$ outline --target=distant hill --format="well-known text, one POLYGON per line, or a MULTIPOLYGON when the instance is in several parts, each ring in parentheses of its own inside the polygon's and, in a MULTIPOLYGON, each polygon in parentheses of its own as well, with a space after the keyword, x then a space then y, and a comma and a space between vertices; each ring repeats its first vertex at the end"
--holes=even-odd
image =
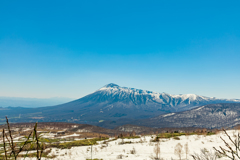
POLYGON ((156 117, 132 122, 132 124, 140 125, 144 126, 161 128, 168 127, 172 128, 177 127, 189 127, 210 128, 219 128, 224 127, 226 128, 233 127, 240 124, 240 103, 224 103, 222 104, 211 104, 199 107, 195 109, 190 110, 176 113, 172 113, 160 115, 156 117))

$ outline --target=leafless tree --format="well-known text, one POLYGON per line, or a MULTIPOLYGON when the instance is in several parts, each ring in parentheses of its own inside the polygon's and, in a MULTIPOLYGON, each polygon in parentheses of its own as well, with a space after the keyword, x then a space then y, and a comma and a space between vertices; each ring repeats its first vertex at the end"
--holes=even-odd
POLYGON ((14 143, 12 132, 10 128, 10 125, 7 117, 6 116, 7 129, 8 133, 7 135, 4 128, 2 132, 3 138, 3 143, 5 155, 4 155, 5 160, 9 159, 7 158, 11 159, 12 156, 15 160, 16 160, 20 152, 22 152, 24 147, 29 143, 30 143, 29 139, 32 134, 32 131, 29 135, 25 141, 22 146, 18 147, 16 143, 14 143), (6 153, 10 152, 10 154, 9 155, 6 153), (9 143, 6 143, 6 139, 7 141, 9 143))
POLYGON ((160 141, 157 141, 156 145, 155 143, 154 151, 155 155, 154 159, 156 160, 160 160, 160 141))
POLYGON ((132 151, 131 149, 130 152, 132 154, 136 154, 136 149, 133 147, 132 151))
POLYGON ((218 157, 217 153, 215 153, 217 152, 213 153, 209 151, 205 148, 203 149, 201 149, 200 154, 194 153, 194 155, 191 155, 194 160, 216 160, 218 157))
POLYGON ((19 146, 18 147, 17 143, 14 143, 13 136, 8 119, 6 116, 7 129, 8 133, 7 134, 4 128, 2 132, 3 137, 3 141, 4 155, 4 160, 6 160, 14 158, 14 160, 17 160, 18 155, 19 157, 20 152, 22 152, 24 148, 27 144, 31 144, 36 142, 37 146, 37 160, 41 160, 42 154, 44 149, 45 149, 44 144, 40 145, 39 140, 39 138, 37 132, 37 123, 35 124, 34 131, 30 132, 31 133, 27 136, 25 141, 19 146), (32 138, 32 140, 30 140, 31 135, 33 135, 32 138), (8 154, 9 153, 11 154, 8 154))
POLYGON ((178 156, 180 160, 181 160, 182 151, 182 147, 184 147, 179 143, 175 146, 174 153, 174 154, 178 156))
POLYGON ((186 155, 186 160, 187 160, 187 156, 189 152, 188 143, 188 141, 184 146, 185 151, 186 155))
POLYGON ((226 131, 225 129, 222 129, 224 133, 228 138, 230 141, 231 142, 226 142, 226 140, 225 140, 221 137, 220 137, 224 143, 226 147, 226 148, 221 147, 223 146, 219 146, 220 149, 215 149, 217 148, 213 147, 215 151, 221 155, 225 156, 233 160, 240 159, 240 155, 239 154, 240 150, 239 146, 240 148, 240 134, 238 133, 235 139, 232 139, 226 131))

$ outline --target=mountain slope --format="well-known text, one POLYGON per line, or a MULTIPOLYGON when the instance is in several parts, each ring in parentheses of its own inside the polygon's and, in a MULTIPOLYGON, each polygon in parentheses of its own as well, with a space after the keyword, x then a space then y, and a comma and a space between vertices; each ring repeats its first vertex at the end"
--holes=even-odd
POLYGON ((152 117, 162 114, 192 109, 198 106, 209 104, 218 103, 234 102, 238 102, 238 100, 231 100, 211 98, 196 95, 192 94, 184 95, 172 95, 164 93, 159 93, 148 91, 131 88, 121 87, 115 84, 108 84, 95 92, 77 100, 64 104, 52 107, 46 107, 38 109, 44 114, 48 115, 52 115, 59 116, 59 118, 66 117, 63 115, 72 115, 73 119, 81 119, 85 121, 93 121, 97 122, 100 120, 115 120, 121 118, 136 119, 140 119, 152 117))
POLYGON ((21 114, 21 119, 14 118, 17 121, 37 121, 35 120, 41 121, 70 122, 85 123, 108 127, 113 128, 117 125, 121 125, 126 124, 137 119, 145 119, 168 113, 184 111, 185 110, 189 110, 196 107, 208 104, 223 103, 233 103, 240 102, 240 100, 235 100, 219 99, 200 96, 194 94, 180 95, 172 95, 165 93, 159 93, 143 90, 131 88, 121 87, 115 84, 111 83, 101 88, 95 92, 84 97, 71 102, 55 106, 37 108, 35 109, 23 109, 19 108, 17 112, 12 110, 11 108, 6 108, 5 110, 1 110, 0 114, 1 118, 7 114, 13 117, 20 117, 19 114, 21 114))
POLYGON ((213 128, 230 127, 235 126, 240 123, 240 103, 223 103, 221 104, 211 104, 199 107, 198 108, 186 111, 174 113, 160 115, 156 117, 148 119, 141 120, 133 122, 132 123, 137 125, 141 125, 151 127, 163 128, 166 127, 192 127, 213 128))
MULTIPOLYGON (((157 108, 166 111, 175 111, 173 112, 179 111, 188 110, 195 107, 207 104, 218 103, 240 102, 240 100, 238 99, 230 99, 232 100, 225 99, 221 99, 213 98, 191 94, 177 95, 173 95, 165 93, 160 93, 149 91, 131 88, 121 87, 115 84, 109 84, 96 91, 95 93, 99 94, 105 98, 104 100, 108 100, 111 99, 115 102, 131 102, 137 106, 146 105, 150 105, 155 104, 157 108)), ((142 106, 145 107, 147 106, 142 106)))

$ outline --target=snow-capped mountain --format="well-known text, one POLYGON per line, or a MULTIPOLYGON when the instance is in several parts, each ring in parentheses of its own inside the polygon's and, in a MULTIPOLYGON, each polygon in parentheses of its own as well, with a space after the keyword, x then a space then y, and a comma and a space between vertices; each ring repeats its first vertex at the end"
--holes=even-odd
MULTIPOLYGON (((197 95, 193 94, 177 95, 173 95, 165 93, 160 93, 149 91, 131 88, 121 87, 115 84, 111 83, 86 96, 76 100, 63 104, 55 106, 37 108, 35 109, 24 109, 20 108, 16 109, 6 108, 0 112, 0 116, 10 115, 13 117, 19 117, 20 113, 23 121, 35 121, 35 119, 31 119, 31 117, 40 117, 37 121, 60 121, 69 122, 86 123, 111 128, 115 127, 119 125, 127 124, 137 119, 145 119, 155 117, 160 115, 189 110, 199 106, 210 104, 223 103, 235 103, 240 102, 240 100, 234 99, 233 100, 212 98, 197 95)), ((15 120, 20 122, 19 118, 15 120)))
POLYGON ((130 101, 138 107, 139 104, 139 106, 156 104, 158 109, 171 111, 171 112, 187 110, 203 105, 207 104, 218 103, 227 103, 240 102, 240 100, 238 99, 220 99, 201 96, 194 94, 187 94, 173 95, 165 93, 160 93, 144 90, 132 88, 122 87, 112 83, 101 88, 94 93, 100 94, 104 97, 116 101, 130 101))

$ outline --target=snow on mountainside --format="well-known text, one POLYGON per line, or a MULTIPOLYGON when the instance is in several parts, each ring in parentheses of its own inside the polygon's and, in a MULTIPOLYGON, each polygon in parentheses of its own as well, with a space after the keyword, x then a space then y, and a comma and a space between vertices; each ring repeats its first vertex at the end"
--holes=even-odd
POLYGON ((189 99, 190 101, 194 101, 199 100, 197 101, 204 100, 209 101, 214 100, 229 101, 233 101, 240 102, 240 99, 229 99, 231 100, 225 99, 218 99, 214 97, 213 98, 202 96, 201 96, 194 94, 185 94, 173 95, 165 93, 159 93, 145 90, 137 89, 133 88, 121 87, 115 84, 111 83, 103 87, 96 91, 103 91, 110 95, 110 94, 114 95, 119 94, 123 96, 127 96, 132 94, 134 95, 151 96, 152 98, 159 99, 163 99, 160 97, 164 96, 168 96, 173 98, 177 98, 183 100, 189 99))
POLYGON ((140 99, 141 101, 142 102, 136 104, 140 104, 144 103, 153 102, 157 104, 161 104, 170 106, 173 110, 178 111, 186 110, 199 106, 212 103, 217 103, 240 102, 240 99, 220 99, 201 96, 194 94, 187 94, 173 95, 165 93, 160 93, 144 90, 132 88, 122 87, 112 83, 103 87, 96 91, 96 92, 100 92, 103 96, 104 95, 115 97, 115 99, 122 100, 128 98, 135 102, 139 102, 140 99))
POLYGON ((226 128, 235 126, 239 124, 240 124, 240 103, 222 103, 218 104, 211 104, 199 107, 195 109, 190 110, 176 113, 165 114, 154 117, 149 119, 139 120, 132 124, 139 125, 141 125, 151 127, 163 128, 164 127, 196 127, 205 128, 203 127, 210 128, 219 128, 224 127, 226 128))
POLYGON ((8 115, 12 117, 16 117, 14 120, 19 123, 19 114, 21 114, 21 120, 26 122, 33 121, 32 117, 39 119, 39 122, 43 121, 48 122, 53 121, 62 122, 66 122, 86 123, 103 127, 114 128, 117 126, 127 124, 135 120, 152 118, 164 114, 165 118, 175 116, 178 114, 171 114, 174 112, 188 111, 197 107, 210 104, 225 103, 235 103, 240 102, 240 100, 232 100, 212 98, 192 94, 178 95, 173 95, 165 93, 160 93, 138 89, 122 87, 111 83, 84 97, 64 104, 54 106, 35 108, 37 109, 11 108, 5 108, 5 110, 1 109, 0 116, 8 115))

